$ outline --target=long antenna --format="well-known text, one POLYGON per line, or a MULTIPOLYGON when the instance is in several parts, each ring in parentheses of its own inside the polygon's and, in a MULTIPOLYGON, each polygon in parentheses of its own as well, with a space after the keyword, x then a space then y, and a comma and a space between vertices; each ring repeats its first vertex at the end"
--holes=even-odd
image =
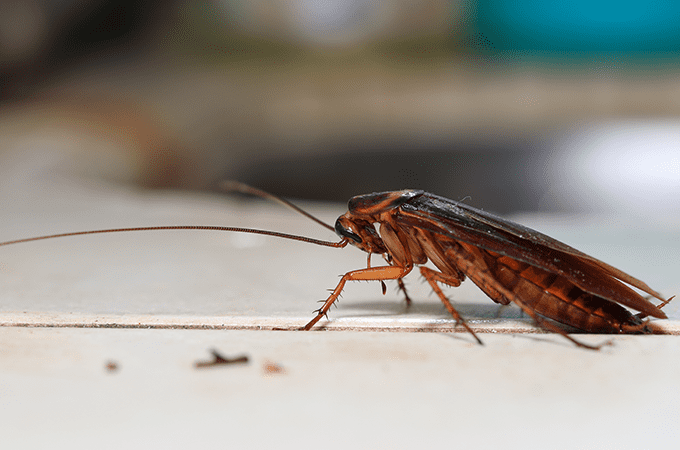
MULTIPOLYGON (((211 226, 161 226, 120 228, 73 232, 48 235, 0 242, 0 246, 29 242, 33 241, 81 235, 135 231, 181 230, 197 230, 238 232, 265 235, 305 242, 318 245, 338 248, 347 246, 348 240, 344 239, 338 242, 327 241, 296 235, 274 231, 237 227, 211 226)), ((254 195, 275 201, 303 215, 334 232, 334 228, 288 201, 277 196, 239 182, 230 180, 219 183, 220 188, 229 192, 239 192, 254 195)))
POLYGON ((227 192, 238 192, 257 196, 274 201, 299 213, 328 229, 334 232, 335 230, 333 226, 329 225, 293 204, 287 200, 237 181, 231 180, 226 180, 219 183, 219 188, 227 192))
POLYGON ((348 242, 346 238, 338 242, 324 241, 302 236, 272 231, 255 229, 236 227, 210 226, 153 226, 151 227, 118 228, 75 232, 55 234, 14 240, 10 241, 0 242, 0 246, 22 243, 55 238, 81 235, 135 231, 179 230, 199 230, 239 232, 266 235, 282 238, 305 242, 318 245, 337 248, 346 246, 348 242))

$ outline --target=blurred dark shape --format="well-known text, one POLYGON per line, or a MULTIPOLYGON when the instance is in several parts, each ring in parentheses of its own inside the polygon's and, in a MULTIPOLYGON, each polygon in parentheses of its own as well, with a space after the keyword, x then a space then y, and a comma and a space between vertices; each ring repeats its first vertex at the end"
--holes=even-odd
POLYGON ((172 9, 173 1, 160 2, 156 1, 132 0, 125 2, 118 2, 103 0, 78 1, 74 0, 57 2, 49 1, 30 0, 22 2, 0 2, 0 101, 19 100, 28 96, 38 87, 50 82, 52 77, 76 64, 97 64, 114 62, 122 56, 141 50, 146 39, 155 28, 155 24, 167 17, 167 11, 172 9))
POLYGON ((71 57, 78 58, 87 53, 132 42, 142 37, 160 11, 156 10, 165 2, 152 2, 141 0, 124 2, 100 1, 83 4, 83 8, 78 16, 72 16, 68 28, 64 29, 60 39, 53 47, 56 57, 67 58, 71 57))
POLYGON ((456 200, 461 200, 478 208, 499 213, 537 209, 545 188, 542 184, 543 179, 533 176, 525 162, 535 157, 533 149, 527 144, 503 148, 477 144, 461 143, 452 148, 430 149, 409 149, 361 148, 356 146, 349 150, 297 156, 285 156, 248 163, 229 172, 223 179, 237 178, 246 183, 287 198, 299 198, 345 202, 354 195, 410 188, 421 189, 456 200))

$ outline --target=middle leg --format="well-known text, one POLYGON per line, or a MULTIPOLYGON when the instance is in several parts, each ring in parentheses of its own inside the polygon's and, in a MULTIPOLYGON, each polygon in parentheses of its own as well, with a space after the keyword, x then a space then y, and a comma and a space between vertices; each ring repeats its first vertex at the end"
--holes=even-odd
POLYGON ((426 267, 421 266, 420 271, 423 276, 428 282, 433 290, 437 295, 451 315, 456 319, 456 326, 460 324, 476 339, 479 344, 483 345, 483 343, 475 333, 468 325, 463 318, 453 306, 449 300, 445 295, 437 283, 443 283, 453 287, 459 287, 462 281, 460 278, 448 275, 438 272, 426 267))

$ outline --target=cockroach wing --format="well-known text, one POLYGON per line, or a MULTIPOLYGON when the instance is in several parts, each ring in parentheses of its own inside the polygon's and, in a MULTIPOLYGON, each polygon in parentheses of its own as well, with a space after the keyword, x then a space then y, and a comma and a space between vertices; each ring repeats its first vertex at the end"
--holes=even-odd
POLYGON ((643 282, 601 261, 537 231, 494 215, 455 201, 429 193, 424 193, 401 205, 395 220, 405 226, 420 228, 449 239, 459 240, 526 263, 550 272, 562 275, 584 291, 624 305, 653 317, 667 318, 663 312, 621 281, 629 284, 663 301, 663 297, 643 282))

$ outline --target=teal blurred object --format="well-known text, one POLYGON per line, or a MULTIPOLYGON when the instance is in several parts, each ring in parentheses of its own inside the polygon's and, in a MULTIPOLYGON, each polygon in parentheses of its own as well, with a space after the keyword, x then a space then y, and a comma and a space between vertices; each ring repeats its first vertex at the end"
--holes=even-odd
POLYGON ((676 52, 680 50, 680 2, 671 0, 655 1, 607 0, 576 0, 564 2, 548 2, 541 0, 491 0, 477 3, 477 32, 489 39, 497 50, 528 50, 541 51, 642 53, 651 52, 676 52))

